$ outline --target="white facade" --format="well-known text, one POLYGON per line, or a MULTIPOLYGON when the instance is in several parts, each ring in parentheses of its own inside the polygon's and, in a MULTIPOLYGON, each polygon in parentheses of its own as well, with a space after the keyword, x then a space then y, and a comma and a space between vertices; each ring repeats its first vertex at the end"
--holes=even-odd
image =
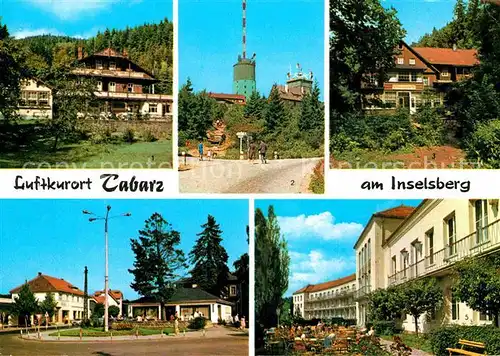
POLYGON ((34 79, 30 79, 21 81, 21 101, 18 112, 21 117, 27 119, 52 119, 52 114, 53 104, 52 89, 51 89, 38 80, 34 79))
MULTIPOLYGON (((56 311, 52 319, 52 322, 59 323, 64 323, 82 319, 84 306, 83 296, 61 292, 52 292, 54 298, 57 303, 56 307, 56 311)), ((48 293, 42 292, 35 292, 34 295, 38 302, 42 303, 48 293)), ((19 295, 15 292, 12 296, 12 303, 15 299, 19 295)))
MULTIPOLYGON (((498 208, 498 198, 488 200, 425 200, 407 218, 389 226, 390 235, 383 234, 383 220, 373 218, 356 244, 358 290, 362 291, 364 287, 373 290, 399 284, 412 279, 427 276, 435 276, 443 289, 444 305, 433 317, 422 315, 419 321, 419 331, 425 331, 434 324, 450 324, 477 325, 489 323, 488 317, 472 310, 463 303, 454 301, 451 291, 450 267, 463 258, 497 250, 500 246, 500 218, 498 208)), ((363 294, 358 292, 358 320, 360 324, 366 323, 366 301, 362 298, 363 294)), ((414 321, 410 315, 403 322, 403 327, 406 331, 415 332, 414 321)))
POLYGON ((356 306, 355 301, 356 283, 355 276, 353 275, 348 277, 315 285, 310 285, 297 291, 293 295, 294 314, 298 313, 305 319, 309 320, 315 318, 322 319, 327 318, 341 317, 345 319, 356 319, 356 306))

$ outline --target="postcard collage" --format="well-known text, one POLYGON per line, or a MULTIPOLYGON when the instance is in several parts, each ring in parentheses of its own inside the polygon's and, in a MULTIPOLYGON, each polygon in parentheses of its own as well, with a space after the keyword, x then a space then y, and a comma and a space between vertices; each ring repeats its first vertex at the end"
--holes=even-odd
POLYGON ((500 355, 500 0, 0 0, 0 355, 236 355, 381 355, 500 355))

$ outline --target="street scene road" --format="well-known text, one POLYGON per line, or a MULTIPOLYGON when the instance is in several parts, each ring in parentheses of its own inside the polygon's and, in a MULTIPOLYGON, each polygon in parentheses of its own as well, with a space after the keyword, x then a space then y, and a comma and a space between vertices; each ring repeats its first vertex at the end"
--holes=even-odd
POLYGON ((231 355, 248 355, 248 336, 241 332, 224 328, 208 329, 204 337, 201 332, 186 333, 186 336, 172 336, 153 339, 149 338, 136 340, 112 340, 107 339, 83 341, 49 341, 23 340, 17 335, 0 335, 0 356, 10 355, 14 356, 23 355, 68 355, 85 356, 90 355, 113 356, 144 355, 163 355, 176 356, 187 355, 191 356, 198 355, 218 355, 222 356, 231 355))
POLYGON ((246 160, 223 160, 201 161, 197 158, 187 158, 187 164, 191 169, 179 172, 180 186, 180 191, 184 193, 307 193, 310 176, 315 166, 321 158, 295 159, 269 160, 267 164, 261 164, 257 159, 253 164, 246 160))

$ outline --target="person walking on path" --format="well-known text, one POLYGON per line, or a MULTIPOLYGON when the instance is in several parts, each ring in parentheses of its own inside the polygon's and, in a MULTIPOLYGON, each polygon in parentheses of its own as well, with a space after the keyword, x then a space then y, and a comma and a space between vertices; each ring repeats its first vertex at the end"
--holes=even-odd
POLYGON ((245 317, 243 316, 242 315, 240 322, 240 326, 241 330, 243 330, 244 331, 246 327, 245 317))
POLYGON ((175 335, 178 335, 179 333, 179 323, 178 312, 176 311, 174 319, 175 319, 174 321, 175 331, 175 335))
POLYGON ((203 161, 203 142, 200 140, 198 147, 198 149, 200 157, 200 161, 203 161))
POLYGON ((261 141, 260 143, 259 150, 261 161, 261 163, 266 164, 267 162, 266 158, 267 146, 264 142, 265 141, 261 141))
POLYGON ((255 158, 255 156, 257 149, 256 144, 253 142, 251 142, 249 147, 248 158, 249 156, 249 161, 252 165, 255 158))

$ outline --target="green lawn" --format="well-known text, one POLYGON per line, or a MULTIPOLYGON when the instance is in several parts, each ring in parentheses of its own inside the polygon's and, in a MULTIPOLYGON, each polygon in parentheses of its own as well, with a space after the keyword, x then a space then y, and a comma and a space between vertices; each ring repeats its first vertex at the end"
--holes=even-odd
MULTIPOLYGON (((402 338, 402 342, 413 349, 417 349, 432 354, 432 349, 430 341, 425 335, 423 336, 421 335, 417 336, 414 334, 402 334, 398 335, 394 335, 402 338)), ((381 336, 381 338, 389 341, 393 341, 393 336, 381 336)))
MULTIPOLYGON (((112 336, 136 335, 136 330, 111 330, 105 333, 102 328, 86 328, 82 330, 82 337, 110 337, 112 332, 112 336)), ((174 334, 174 329, 172 328, 159 329, 139 328, 137 333, 141 336, 154 335, 162 334, 162 330, 164 335, 174 334)), ((80 329, 72 329, 70 330, 66 330, 60 331, 60 337, 80 337, 80 329)), ((53 333, 49 334, 49 336, 58 336, 58 331, 53 333)))
POLYGON ((2 145, 0 149, 0 168, 132 168, 136 169, 147 168, 154 168, 171 169, 173 160, 172 153, 172 141, 168 139, 151 142, 138 141, 131 144, 123 142, 103 143, 98 144, 85 140, 75 140, 75 143, 61 143, 54 152, 53 147, 54 140, 48 132, 47 125, 42 122, 24 123, 14 125, 0 125, 0 141, 2 145))

